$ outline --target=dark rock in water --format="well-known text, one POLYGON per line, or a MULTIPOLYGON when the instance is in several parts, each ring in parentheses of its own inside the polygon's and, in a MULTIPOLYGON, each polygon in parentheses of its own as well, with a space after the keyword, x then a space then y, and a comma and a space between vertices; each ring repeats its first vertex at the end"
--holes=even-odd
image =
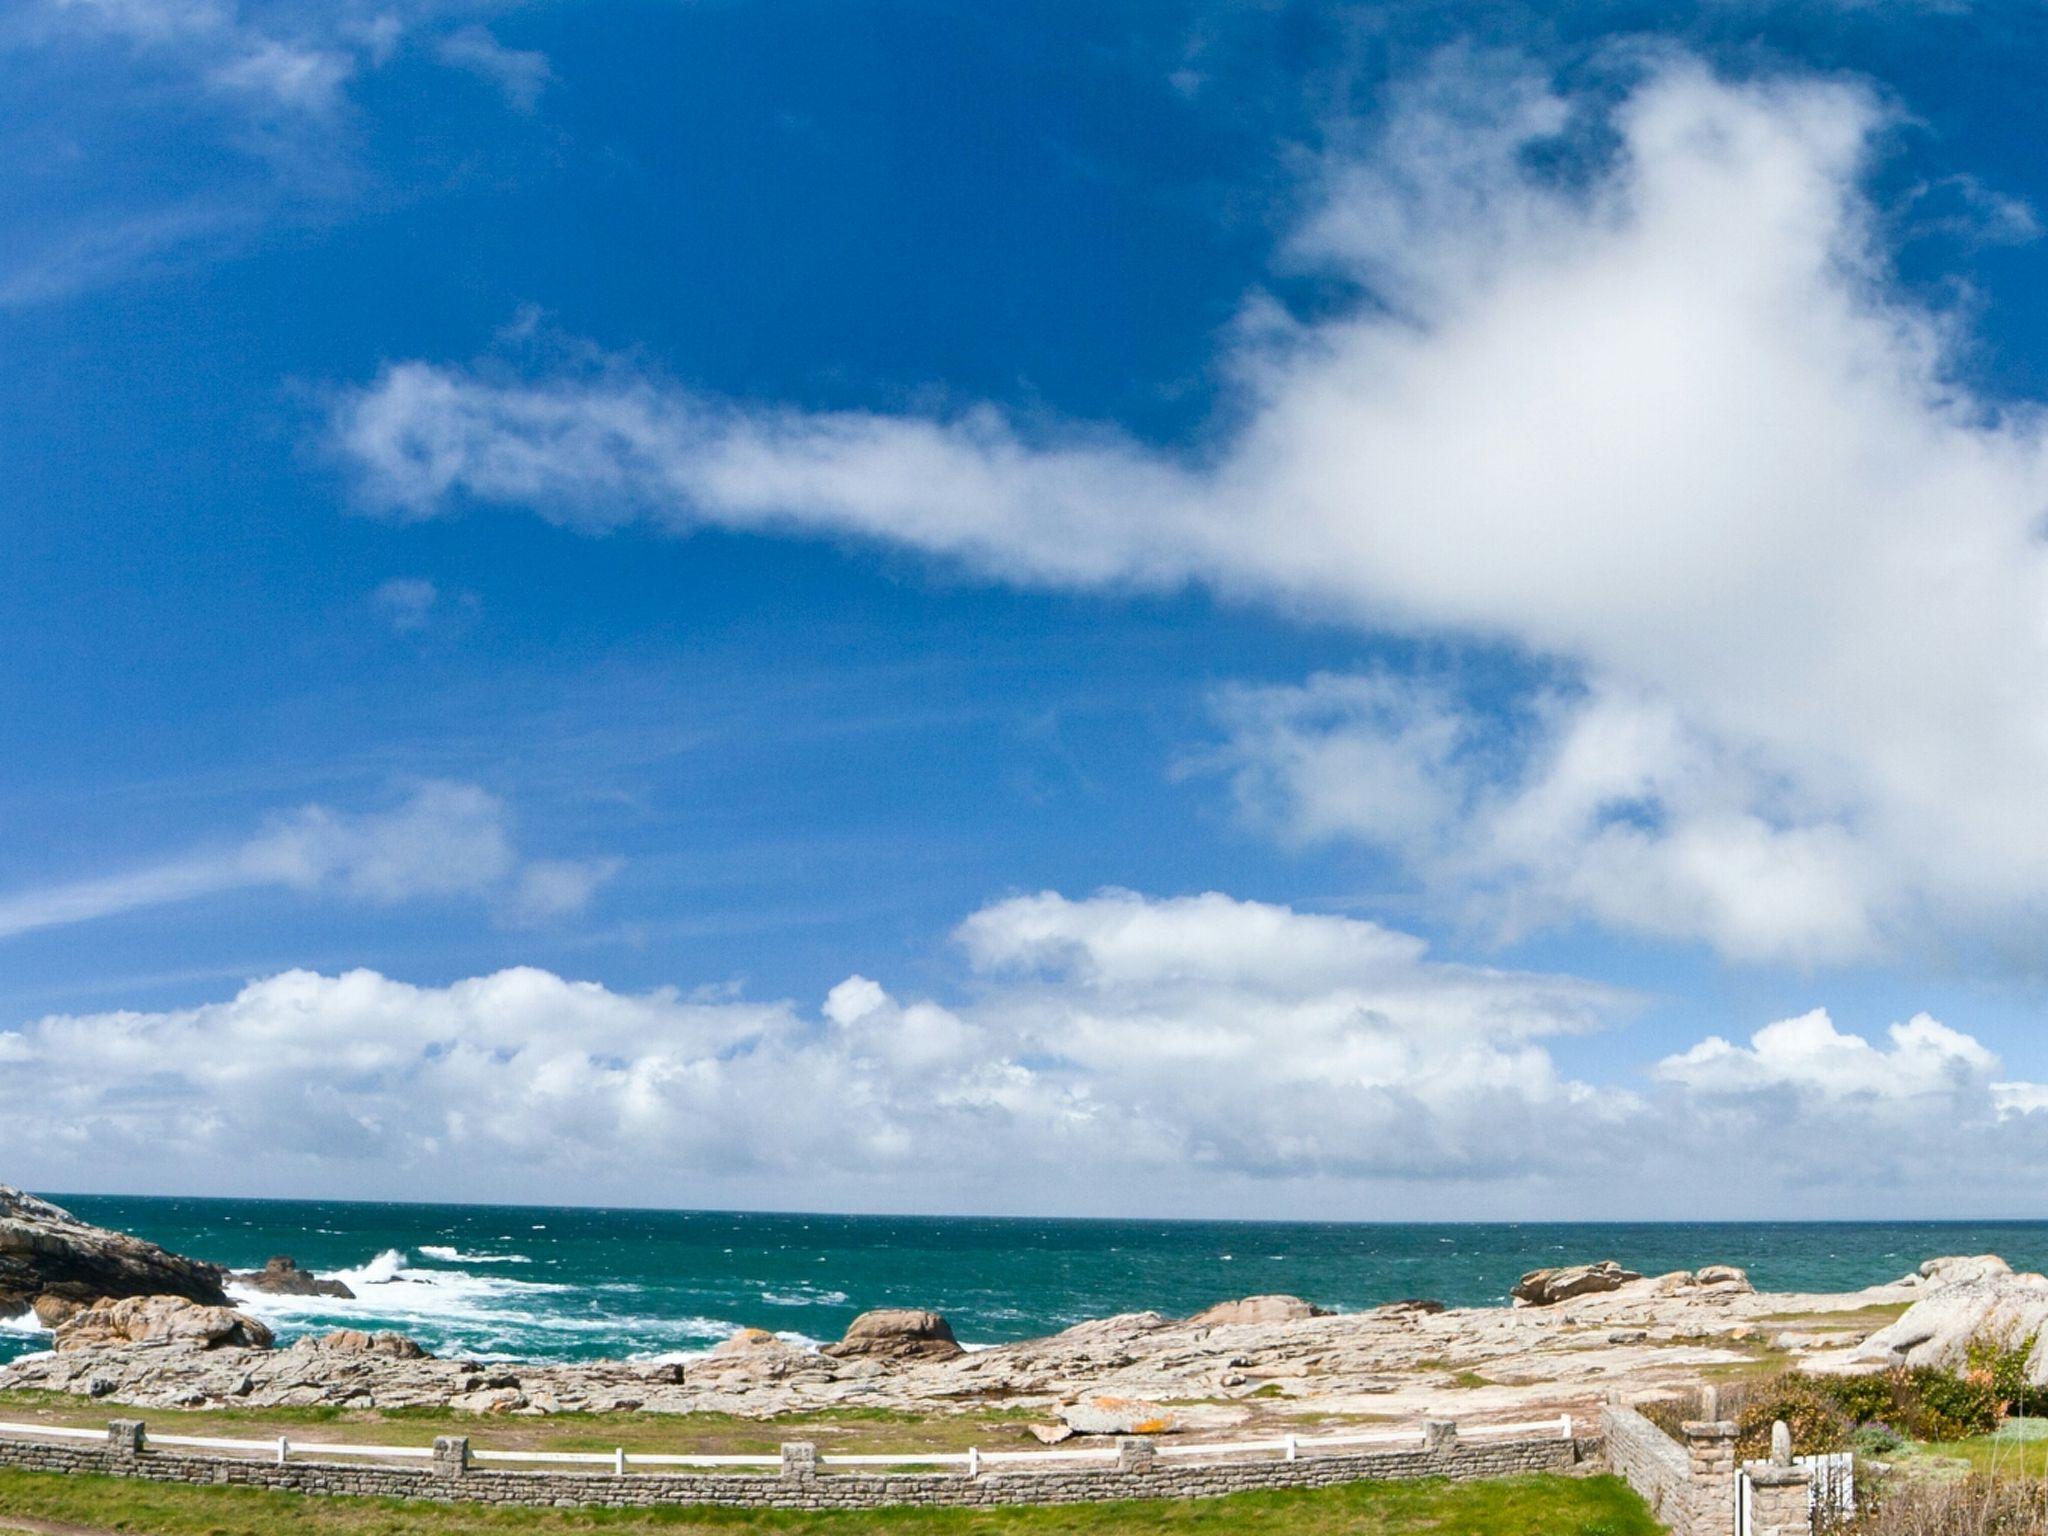
POLYGON ((89 1225, 59 1207, 0 1184, 0 1316, 16 1315, 34 1303, 75 1302, 89 1304, 108 1298, 174 1296, 209 1306, 226 1306, 223 1267, 181 1256, 134 1237, 89 1225))
POLYGON ((951 1359, 965 1353, 955 1338, 947 1319, 938 1313, 916 1309, 887 1308, 868 1311, 854 1319, 841 1342, 823 1347, 822 1354, 841 1359, 858 1358, 905 1361, 935 1361, 951 1359))
POLYGON ((353 1299, 355 1293, 342 1281, 322 1278, 299 1266, 293 1257, 272 1256, 261 1270, 235 1273, 231 1277, 234 1281, 268 1294, 353 1299))
POLYGON ((1427 1298, 1406 1298, 1382 1304, 1377 1310, 1383 1312, 1397 1312, 1420 1315, 1434 1315, 1443 1313, 1448 1310, 1447 1305, 1439 1300, 1427 1298))
POLYGON ((1603 1260, 1593 1264, 1541 1269, 1524 1274, 1510 1292, 1517 1305, 1538 1306, 1550 1305, 1581 1295, 1613 1291, 1628 1283, 1642 1279, 1641 1274, 1623 1268, 1613 1260, 1603 1260))

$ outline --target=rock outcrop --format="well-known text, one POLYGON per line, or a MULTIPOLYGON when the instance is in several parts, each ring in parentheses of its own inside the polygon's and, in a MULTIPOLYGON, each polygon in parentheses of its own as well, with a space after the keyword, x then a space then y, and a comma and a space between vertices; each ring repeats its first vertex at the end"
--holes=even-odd
POLYGON ((309 1335, 294 1342, 292 1349, 327 1351, 341 1354, 376 1355, 398 1360, 416 1360, 433 1359, 432 1355, 414 1340, 394 1332, 369 1332, 351 1329, 343 1329, 316 1336, 309 1335))
POLYGON ((1281 1294, 1256 1296, 1218 1303, 1191 1316, 1187 1321, 1196 1325, 1228 1325, 1280 1323, 1327 1315, 1327 1309, 1318 1307, 1299 1297, 1281 1294))
POLYGON ((92 1226, 53 1204, 0 1184, 0 1316, 15 1316, 47 1296, 53 1302, 93 1303, 106 1298, 173 1296, 209 1306, 226 1306, 222 1267, 183 1257, 138 1238, 92 1226))
POLYGON ((1613 1260, 1603 1260, 1593 1264, 1541 1269, 1524 1274, 1510 1291, 1515 1303, 1524 1306, 1548 1306, 1582 1295, 1614 1291, 1626 1284, 1643 1278, 1640 1273, 1625 1269, 1613 1260))
POLYGON ((1918 1281, 1926 1288, 1933 1289, 1964 1282, 1993 1280, 2013 1273, 2008 1263, 1999 1256, 1998 1255, 1944 1256, 1928 1260, 1921 1265, 1916 1273, 1918 1281))
POLYGON ((1169 1433, 1178 1427, 1173 1411, 1157 1403, 1109 1394, 1088 1395, 1059 1408, 1061 1422, 1077 1435, 1121 1435, 1169 1433))
POLYGON ((949 1360, 966 1352, 960 1347, 946 1318, 935 1312, 913 1309, 891 1308, 868 1311, 855 1318, 840 1342, 825 1347, 822 1353, 837 1359, 867 1359, 889 1361, 926 1361, 949 1360))
POLYGON ((235 1283, 267 1294, 345 1299, 354 1299, 355 1293, 342 1281, 322 1278, 303 1268, 290 1256, 272 1256, 260 1270, 234 1273, 229 1277, 235 1283))
POLYGON ((81 1310, 64 1320, 55 1330, 54 1349, 60 1353, 139 1345, 173 1348, 213 1349, 227 1347, 263 1349, 275 1342, 271 1330, 257 1319, 227 1307, 202 1305, 177 1296, 159 1295, 109 1300, 81 1310))
POLYGON ((1878 1365, 1953 1369, 1966 1363, 1971 1345, 1980 1341, 2002 1347, 2029 1347, 2026 1374, 2030 1386, 2048 1386, 2048 1275, 2012 1272, 2002 1260, 1979 1258, 1929 1261, 1917 1277, 1925 1293, 1895 1322, 1869 1336, 1855 1352, 1856 1361, 1878 1365))

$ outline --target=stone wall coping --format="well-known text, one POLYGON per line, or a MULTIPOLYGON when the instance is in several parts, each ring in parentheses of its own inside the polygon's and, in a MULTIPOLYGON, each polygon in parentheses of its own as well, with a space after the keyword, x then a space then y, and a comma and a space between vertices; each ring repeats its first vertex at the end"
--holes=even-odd
POLYGON ((1720 1439, 1733 1440, 1739 1436, 1739 1425, 1733 1421, 1683 1421, 1680 1427, 1683 1433, 1688 1439, 1720 1439))
POLYGON ((1795 1466, 1781 1466, 1770 1463, 1750 1463, 1743 1469, 1752 1484, 1761 1487, 1785 1487, 1809 1484, 1813 1481, 1813 1474, 1810 1468, 1795 1466))

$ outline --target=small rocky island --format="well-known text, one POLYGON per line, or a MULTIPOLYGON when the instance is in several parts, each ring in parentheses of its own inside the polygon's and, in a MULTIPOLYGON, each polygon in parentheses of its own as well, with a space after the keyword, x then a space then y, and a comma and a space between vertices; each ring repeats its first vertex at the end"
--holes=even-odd
MULTIPOLYGON (((426 1407, 533 1416, 570 1411, 720 1412, 757 1418, 851 1404, 938 1413, 997 1406, 1046 1415, 1041 1437, 1218 1428, 1306 1416, 1512 1418, 1592 1410, 1613 1389, 1638 1392, 1695 1381, 1704 1371, 1772 1359, 1824 1372, 1959 1362, 1973 1336, 2048 1337, 2048 1277, 2016 1273, 1994 1256, 1931 1259, 1912 1275, 1848 1294, 1760 1293, 1732 1266, 1645 1277, 1610 1261, 1534 1271, 1514 1286, 1513 1306, 1453 1309, 1421 1298, 1335 1315, 1297 1296, 1263 1296, 1221 1302, 1189 1318, 1142 1311, 1083 1323, 1049 1337, 968 1352, 939 1313, 895 1308, 859 1316, 841 1341, 817 1350, 748 1328, 686 1364, 643 1362, 507 1364, 436 1358, 403 1335, 341 1330, 278 1347, 268 1325, 231 1304, 226 1285, 285 1295, 347 1295, 283 1257, 242 1276, 85 1223, 48 1203, 0 1186, 0 1317, 32 1310, 52 1333, 51 1350, 0 1368, 0 1387, 62 1391, 144 1407, 273 1406, 426 1407)), ((2031 1380, 2048 1385, 2048 1342, 2028 1361, 2031 1380)))

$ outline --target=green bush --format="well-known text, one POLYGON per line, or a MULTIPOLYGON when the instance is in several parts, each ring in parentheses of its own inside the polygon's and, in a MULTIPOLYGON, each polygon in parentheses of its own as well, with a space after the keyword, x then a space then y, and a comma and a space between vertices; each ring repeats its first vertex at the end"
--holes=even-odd
POLYGON ((1825 1378, 1827 1390, 1847 1417, 1859 1425, 1886 1418, 1894 1410, 1897 1388, 1891 1373, 1869 1375, 1845 1376, 1825 1378))
POLYGON ((1911 1388, 1902 1405, 1909 1410, 1899 1418, 1902 1426, 1916 1439, 1932 1441, 1960 1439, 1993 1431, 2002 1417, 2006 1401, 1989 1382, 1956 1375, 1931 1367, 1919 1367, 1905 1373, 1911 1388))
POLYGON ((1843 1449, 1855 1422, 1832 1396, 1832 1379, 1794 1372, 1732 1384, 1721 1392, 1721 1416, 1737 1424, 1737 1455, 1748 1460, 1769 1455, 1772 1424, 1782 1419, 1789 1427, 1796 1450, 1802 1454, 1843 1449))
POLYGON ((1883 1457, 1896 1451, 1907 1442, 1903 1436, 1883 1421, 1872 1421, 1861 1424, 1849 1437, 1849 1448, 1863 1457, 1883 1457))

